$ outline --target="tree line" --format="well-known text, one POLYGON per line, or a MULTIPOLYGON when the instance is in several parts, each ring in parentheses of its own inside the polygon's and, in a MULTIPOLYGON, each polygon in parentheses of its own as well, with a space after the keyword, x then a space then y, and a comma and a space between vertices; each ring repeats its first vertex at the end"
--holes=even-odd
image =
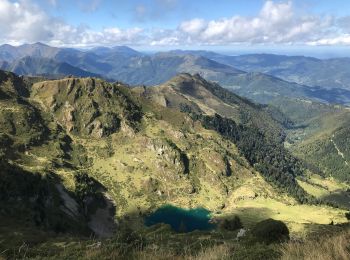
POLYGON ((214 130, 226 138, 235 143, 241 153, 255 169, 261 173, 266 180, 287 192, 297 199, 301 203, 311 202, 313 199, 297 184, 296 177, 303 174, 303 163, 293 156, 284 148, 282 142, 274 141, 270 138, 266 138, 265 135, 256 128, 237 124, 231 119, 225 118, 217 114, 213 116, 201 115, 195 114, 197 115, 192 115, 196 120, 200 120, 205 129, 214 130))

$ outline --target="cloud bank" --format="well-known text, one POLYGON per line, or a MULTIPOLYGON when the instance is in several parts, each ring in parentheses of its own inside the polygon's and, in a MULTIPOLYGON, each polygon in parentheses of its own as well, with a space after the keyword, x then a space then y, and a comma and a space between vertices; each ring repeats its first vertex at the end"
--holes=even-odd
MULTIPOLYGON (((12 2, 8 0, 0 0, 0 42, 17 44, 31 42, 37 42, 39 41, 59 46, 81 46, 106 45, 115 43, 130 44, 137 42, 142 42, 142 38, 143 29, 139 28, 135 28, 121 29, 117 27, 107 27, 100 31, 95 31, 86 26, 73 26, 57 18, 48 16, 45 12, 36 5, 27 0, 23 0, 18 2, 12 2)), ((52 4, 56 4, 56 1, 51 1, 52 4)))
POLYGON ((299 16, 294 13, 292 2, 276 3, 267 0, 259 13, 256 17, 247 17, 235 16, 218 20, 207 21, 199 19, 195 19, 183 22, 179 27, 179 30, 184 33, 187 40, 194 43, 218 44, 253 43, 295 43, 312 41, 317 39, 323 35, 327 29, 332 25, 332 18, 322 18, 315 16, 299 16))
MULTIPOLYGON (((257 15, 252 17, 236 16, 214 20, 208 20, 197 18, 181 22, 176 28, 129 28, 107 27, 99 31, 91 29, 87 26, 73 26, 62 20, 48 15, 44 10, 29 0, 22 0, 15 2, 8 0, 0 0, 0 42, 18 44, 28 42, 35 42, 39 41, 58 46, 75 46, 118 45, 122 44, 131 45, 161 45, 165 46, 180 45, 217 45, 224 46, 240 44, 285 44, 324 45, 350 45, 349 17, 322 17, 318 15, 301 15, 296 12, 291 1, 280 2, 266 1, 257 15)), ((164 3, 175 6, 175 0, 168 0, 164 3)), ((52 4, 56 5, 56 0, 50 0, 52 4)))

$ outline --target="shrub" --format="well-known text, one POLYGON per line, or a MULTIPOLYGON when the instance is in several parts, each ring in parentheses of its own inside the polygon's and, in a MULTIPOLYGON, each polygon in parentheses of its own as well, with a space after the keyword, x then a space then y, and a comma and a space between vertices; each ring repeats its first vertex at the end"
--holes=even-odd
POLYGON ((350 212, 346 212, 345 215, 345 217, 348 219, 346 220, 350 220, 350 212))
POLYGON ((78 173, 74 176, 75 180, 75 193, 79 200, 82 201, 86 200, 87 197, 96 195, 97 191, 97 185, 96 181, 92 178, 87 175, 89 174, 83 173, 78 173))
POLYGON ((263 242, 268 244, 270 243, 279 242, 283 242, 287 240, 289 240, 289 231, 286 225, 281 221, 276 220, 272 219, 268 219, 260 222, 256 224, 252 231, 252 233, 256 239, 260 242, 263 242))
POLYGON ((121 226, 117 234, 114 238, 114 242, 123 244, 127 248, 135 248, 142 249, 146 244, 146 238, 143 234, 136 231, 126 226, 121 226))
POLYGON ((237 216, 232 217, 227 219, 224 219, 220 224, 220 228, 226 230, 230 231, 234 231, 238 229, 243 228, 243 226, 239 217, 237 216))

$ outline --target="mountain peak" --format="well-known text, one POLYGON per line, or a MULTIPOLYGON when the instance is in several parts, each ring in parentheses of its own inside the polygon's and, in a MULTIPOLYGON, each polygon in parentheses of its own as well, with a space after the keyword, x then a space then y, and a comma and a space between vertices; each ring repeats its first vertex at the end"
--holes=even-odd
POLYGON ((34 43, 28 43, 18 46, 20 48, 38 48, 43 49, 41 48, 52 49, 56 49, 56 47, 53 47, 48 45, 41 42, 36 42, 34 43))
POLYGON ((112 47, 112 49, 117 50, 124 50, 133 51, 137 51, 125 45, 120 45, 122 46, 116 46, 112 47))
POLYGON ((12 45, 8 44, 2 44, 1 46, 0 44, 0 48, 16 48, 12 45))
POLYGON ((130 56, 134 56, 139 55, 141 54, 137 51, 127 46, 123 46, 105 47, 101 46, 99 47, 95 47, 88 52, 93 53, 98 55, 107 56, 105 55, 109 56, 117 54, 117 55, 130 56))
POLYGON ((137 51, 127 46, 113 46, 115 47, 110 48, 114 51, 122 54, 131 55, 140 55, 140 52, 137 51))
POLYGON ((50 47, 52 47, 48 45, 41 42, 37 42, 31 45, 37 46, 50 47))
POLYGON ((193 81, 191 82, 199 81, 203 84, 204 83, 208 83, 202 76, 200 73, 196 73, 192 74, 183 72, 181 73, 180 73, 175 76, 168 81, 169 82, 187 81, 193 81))

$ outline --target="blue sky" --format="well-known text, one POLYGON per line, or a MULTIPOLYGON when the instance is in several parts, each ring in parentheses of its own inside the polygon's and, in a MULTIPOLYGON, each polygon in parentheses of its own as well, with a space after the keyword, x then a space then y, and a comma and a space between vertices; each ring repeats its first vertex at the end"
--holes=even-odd
POLYGON ((350 44, 350 1, 344 0, 283 0, 279 1, 271 0, 208 0, 194 1, 184 0, 114 0, 15 0, 0 0, 0 43, 20 44, 40 41, 46 43, 57 46, 89 47, 101 45, 109 46, 118 45, 128 45, 147 50, 160 49, 188 48, 197 49, 215 49, 219 48, 223 50, 238 49, 262 49, 289 48, 294 50, 327 47, 342 49, 347 48, 350 44))
POLYGON ((216 1, 212 0, 198 1, 171 0, 165 1, 146 0, 140 1, 133 0, 125 1, 113 1, 107 0, 103 1, 79 1, 59 0, 55 1, 53 6, 48 0, 40 0, 39 3, 46 7, 44 8, 53 15, 61 17, 73 24, 78 25, 82 23, 89 24, 92 28, 97 29, 110 26, 118 26, 123 28, 127 28, 132 26, 151 27, 168 27, 166 28, 176 27, 181 21, 194 18, 217 19, 224 17, 229 17, 235 14, 248 15, 254 15, 259 9, 264 1, 260 0, 244 1, 239 0, 235 1, 229 0, 216 1), (92 4, 95 8, 89 9, 88 4, 82 5, 86 2, 99 4, 92 4))
MULTIPOLYGON (((184 0, 106 0, 38 0, 33 2, 43 7, 50 15, 62 18, 68 22, 77 26, 81 24, 86 24, 95 29, 101 29, 105 27, 117 26, 122 28, 126 28, 134 26, 147 27, 164 27, 168 28, 175 27, 184 20, 196 18, 201 18, 209 20, 218 19, 225 17, 231 17, 236 15, 247 16, 255 16, 267 0, 196 0, 192 1, 184 0)), ((344 0, 293 0, 294 6, 298 11, 313 14, 341 16, 345 16, 350 15, 350 1, 344 0)), ((274 1, 277 2, 289 2, 287 1, 274 1)))

